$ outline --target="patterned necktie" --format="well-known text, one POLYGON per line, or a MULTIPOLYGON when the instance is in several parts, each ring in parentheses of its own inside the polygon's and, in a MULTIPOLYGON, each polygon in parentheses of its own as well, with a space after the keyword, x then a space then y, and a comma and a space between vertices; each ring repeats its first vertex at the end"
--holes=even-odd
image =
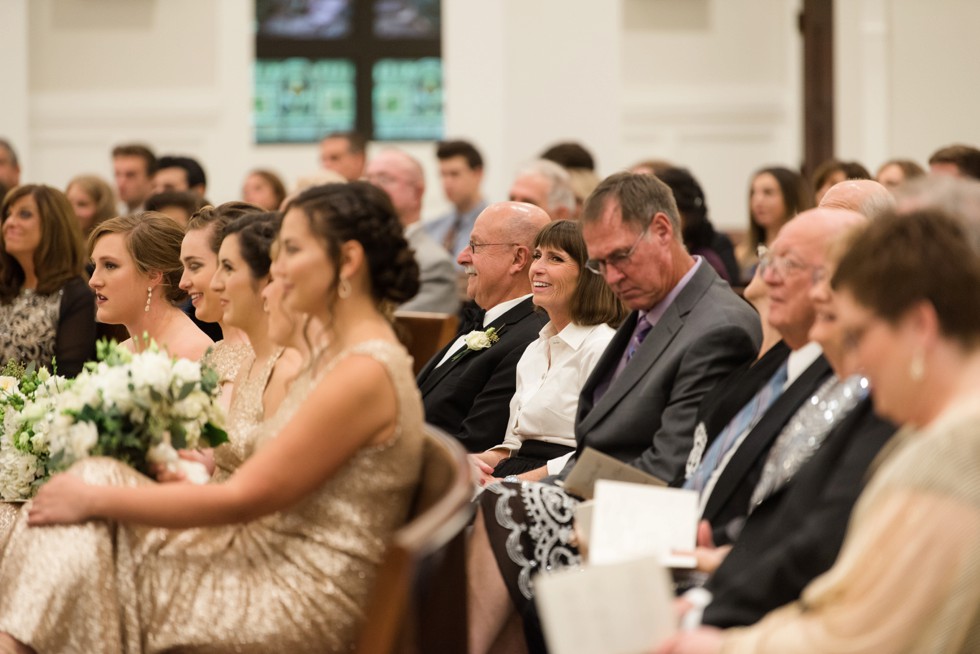
POLYGON ((613 372, 613 374, 597 385, 593 394, 594 402, 598 402, 608 389, 614 380, 618 378, 623 371, 627 364, 634 356, 654 326, 647 319, 647 313, 638 318, 634 331, 621 358, 613 372))
POLYGON ((708 449, 694 473, 684 484, 684 488, 703 491, 708 481, 726 454, 735 444, 740 436, 753 428, 773 403, 783 392, 788 375, 787 362, 784 362, 772 377, 726 426, 708 449))
POLYGON ((652 329, 653 325, 646 319, 648 314, 644 314, 638 321, 625 353, 625 358, 624 363, 628 363, 636 353, 652 329))

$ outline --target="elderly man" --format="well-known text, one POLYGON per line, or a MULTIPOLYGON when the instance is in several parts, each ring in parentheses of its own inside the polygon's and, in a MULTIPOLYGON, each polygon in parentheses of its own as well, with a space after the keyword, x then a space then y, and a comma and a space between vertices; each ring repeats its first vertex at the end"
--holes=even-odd
POLYGON ((838 183, 831 187, 824 195, 819 204, 819 208, 840 209, 854 211, 868 218, 873 219, 895 208, 896 203, 893 194, 884 186, 875 180, 848 180, 838 183))
POLYGON ((362 178, 365 172, 366 150, 367 141, 364 136, 356 132, 334 132, 323 138, 320 144, 320 160, 323 168, 337 172, 348 181, 354 181, 362 178))
POLYGON ((425 232, 420 221, 422 201, 425 187, 423 170, 417 160, 401 150, 391 149, 383 151, 370 161, 366 173, 366 180, 387 192, 404 228, 405 236, 413 250, 420 270, 420 289, 416 296, 398 308, 402 310, 449 313, 456 313, 459 305, 456 290, 456 271, 452 259, 444 249, 425 232))
POLYGON ((576 207, 575 197, 569 173, 559 165, 551 161, 541 159, 530 162, 520 169, 508 193, 511 201, 529 203, 544 209, 553 220, 569 219, 574 214, 576 207))
POLYGON ((464 325, 458 338, 433 357, 418 376, 427 421, 456 436, 470 452, 481 452, 499 443, 506 429, 509 415, 509 404, 516 388, 516 365, 528 344, 537 337, 548 317, 533 308, 528 270, 532 259, 533 241, 538 231, 550 221, 542 209, 523 203, 503 202, 490 205, 476 220, 467 246, 457 258, 468 275, 467 294, 486 313, 475 326, 464 325), (467 345, 467 333, 484 332, 492 328, 498 340, 483 348, 467 345))
MULTIPOLYGON (((702 396, 734 368, 755 358, 762 334, 757 316, 701 258, 689 256, 682 242, 679 213, 669 188, 653 176, 620 173, 603 180, 585 204, 582 228, 590 255, 589 270, 601 275, 632 312, 611 341, 580 394, 575 430, 580 453, 588 445, 668 482, 681 475, 691 447, 697 409, 702 396)), ((531 576, 541 569, 577 563, 580 557, 569 539, 574 499, 552 484, 526 483, 492 484, 483 495, 469 563, 471 585, 472 651, 484 651, 494 640, 514 608, 523 614, 532 596, 531 576)), ((574 464, 574 456, 560 475, 566 476, 574 464)))
MULTIPOLYGON (((811 293, 815 271, 823 270, 829 245, 842 232, 865 221, 861 215, 850 211, 819 208, 802 213, 784 226, 761 265, 770 298, 769 323, 782 336, 782 345, 778 345, 739 378, 726 380, 720 388, 730 387, 730 397, 715 403, 720 407, 726 405, 738 409, 727 414, 723 429, 699 429, 687 468, 689 473, 685 486, 700 491, 702 517, 712 524, 716 542, 727 543, 735 540, 748 509, 769 450, 776 438, 805 402, 825 384, 832 372, 817 343, 811 342, 809 334, 817 314, 811 293)), ((713 409, 714 414, 706 421, 719 426, 718 414, 725 409, 713 409)))

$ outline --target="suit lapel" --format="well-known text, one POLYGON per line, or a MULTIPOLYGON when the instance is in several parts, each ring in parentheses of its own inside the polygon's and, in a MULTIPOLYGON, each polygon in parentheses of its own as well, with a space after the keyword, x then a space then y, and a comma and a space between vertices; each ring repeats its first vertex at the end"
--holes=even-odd
POLYGON ((705 507, 704 518, 710 520, 727 499, 744 480, 745 475, 789 421, 806 399, 815 392, 823 380, 832 371, 825 357, 820 355, 772 405, 738 447, 718 478, 705 507))
MULTIPOLYGON (((428 365, 419 375, 420 380, 426 375, 419 387, 423 395, 432 390, 452 370, 459 365, 481 355, 485 350, 478 350, 465 353, 458 357, 454 356, 440 366, 430 369, 428 365)), ((506 327, 522 320, 532 313, 533 309, 532 300, 528 298, 506 312, 488 325, 485 329, 496 328, 501 339, 505 337, 507 332, 506 327)), ((433 365, 442 359, 448 349, 452 347, 456 338, 429 362, 433 365)))
POLYGON ((630 319, 607 349, 601 362, 604 369, 602 376, 598 375, 599 365, 583 391, 583 398, 587 389, 590 409, 586 415, 580 408, 581 423, 577 426, 584 435, 596 424, 626 395, 644 378, 683 326, 685 318, 718 277, 703 260, 700 266, 683 290, 677 296, 657 323, 651 330, 634 356, 617 379, 613 380, 599 401, 592 406, 592 394, 596 386, 615 370, 635 327, 637 313, 632 314, 630 319), (614 351, 613 344, 620 345, 614 351), (620 335, 625 339, 620 342, 620 335))

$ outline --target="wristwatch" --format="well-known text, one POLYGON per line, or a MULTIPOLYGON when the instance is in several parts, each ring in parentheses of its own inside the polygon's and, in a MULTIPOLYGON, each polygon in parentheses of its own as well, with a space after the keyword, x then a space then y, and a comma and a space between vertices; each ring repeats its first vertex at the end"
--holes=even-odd
POLYGON ((516 483, 521 483, 522 480, 516 475, 511 474, 513 475, 509 475, 505 476, 504 480, 505 482, 516 483))

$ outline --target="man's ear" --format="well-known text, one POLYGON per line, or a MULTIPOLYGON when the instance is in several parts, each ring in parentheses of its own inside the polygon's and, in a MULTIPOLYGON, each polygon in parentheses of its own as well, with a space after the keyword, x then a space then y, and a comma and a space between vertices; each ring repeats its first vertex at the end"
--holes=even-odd
POLYGON ((666 242, 674 239, 674 227, 668 215, 663 212, 657 212, 652 219, 649 231, 654 234, 657 240, 662 242, 666 242))
POLYGON ((530 249, 523 245, 516 245, 514 253, 513 265, 514 270, 518 272, 526 269, 530 261, 530 249))

